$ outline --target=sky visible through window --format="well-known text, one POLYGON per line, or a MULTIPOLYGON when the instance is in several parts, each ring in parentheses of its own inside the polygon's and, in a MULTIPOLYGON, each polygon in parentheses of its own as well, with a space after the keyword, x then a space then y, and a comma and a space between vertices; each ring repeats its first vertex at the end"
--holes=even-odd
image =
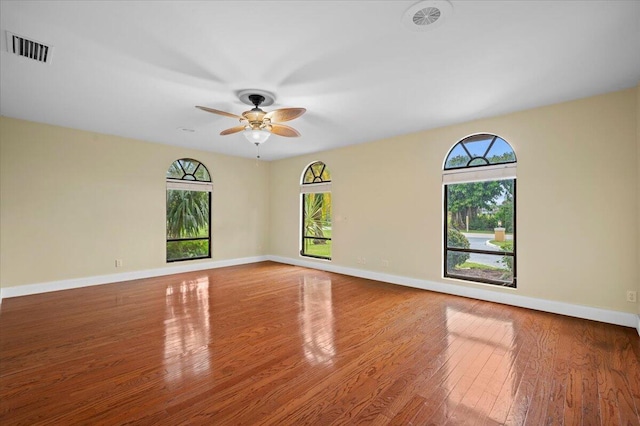
POLYGON ((458 143, 450 152, 445 162, 444 170, 451 169, 515 162, 516 160, 515 154, 509 144, 499 137, 493 135, 481 134, 479 135, 471 136, 458 143))

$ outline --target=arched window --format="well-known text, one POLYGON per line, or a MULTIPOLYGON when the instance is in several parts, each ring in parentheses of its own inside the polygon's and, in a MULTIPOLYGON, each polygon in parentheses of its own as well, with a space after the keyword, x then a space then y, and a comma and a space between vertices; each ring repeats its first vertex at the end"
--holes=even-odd
POLYGON ((516 156, 512 148, 504 139, 492 134, 477 134, 465 138, 457 143, 449 152, 444 163, 443 179, 444 191, 444 276, 453 278, 505 286, 515 288, 517 283, 516 272, 516 156))
POLYGON ((305 256, 330 260, 331 256, 332 230, 331 193, 331 179, 329 171, 323 162, 317 161, 308 166, 303 172, 301 182, 301 244, 300 255, 305 256))
POLYGON ((210 174, 205 166, 195 159, 182 158, 172 163, 166 174, 167 195, 166 200, 166 253, 168 262, 206 258, 211 258, 211 198, 212 186, 210 174))

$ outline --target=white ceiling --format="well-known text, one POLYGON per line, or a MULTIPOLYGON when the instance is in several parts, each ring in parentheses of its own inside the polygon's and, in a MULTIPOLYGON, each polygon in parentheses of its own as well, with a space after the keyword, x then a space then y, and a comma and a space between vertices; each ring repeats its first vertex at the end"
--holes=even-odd
POLYGON ((239 134, 219 136, 220 131, 238 124, 233 119, 204 112, 193 107, 198 104, 239 114, 249 108, 237 99, 236 91, 253 88, 275 92, 277 99, 267 110, 284 107, 305 107, 308 113, 288 124, 302 132, 300 138, 271 137, 261 148, 262 159, 272 160, 360 143, 631 87, 640 81, 640 1, 451 1, 454 10, 438 27, 426 32, 413 32, 402 26, 402 16, 416 1, 126 1, 1 1, 0 115, 114 135, 246 157, 256 156, 255 148, 239 134), (54 46, 52 62, 46 65, 7 53, 5 30, 54 46))

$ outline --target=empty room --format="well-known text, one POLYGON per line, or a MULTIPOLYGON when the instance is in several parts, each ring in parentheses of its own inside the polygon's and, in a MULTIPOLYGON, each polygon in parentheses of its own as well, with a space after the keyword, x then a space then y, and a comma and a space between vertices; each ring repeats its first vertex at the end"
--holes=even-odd
POLYGON ((330 425, 334 424, 413 425, 640 425, 640 1, 312 1, 0 1, 0 425, 330 425))

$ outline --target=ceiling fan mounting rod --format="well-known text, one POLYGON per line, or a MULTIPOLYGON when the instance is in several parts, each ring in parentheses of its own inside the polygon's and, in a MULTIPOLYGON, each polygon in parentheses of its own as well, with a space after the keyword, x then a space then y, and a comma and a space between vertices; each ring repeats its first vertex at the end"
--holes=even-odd
POLYGON ((252 94, 248 96, 249 100, 255 105, 255 108, 259 108, 259 105, 263 103, 265 101, 265 97, 261 95, 257 94, 252 94))

